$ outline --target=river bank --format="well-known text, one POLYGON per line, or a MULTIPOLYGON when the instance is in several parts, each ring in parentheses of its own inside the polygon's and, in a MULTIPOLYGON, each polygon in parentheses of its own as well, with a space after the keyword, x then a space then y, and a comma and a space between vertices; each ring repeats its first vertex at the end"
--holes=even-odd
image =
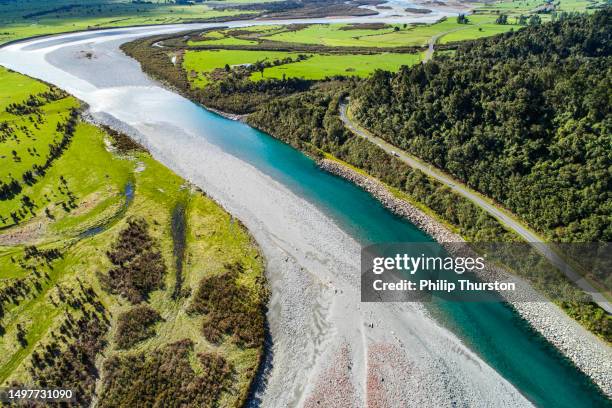
MULTIPOLYGON (((552 303, 547 301, 533 302, 525 301, 525 299, 534 299, 540 297, 531 287, 513 276, 521 285, 521 295, 515 292, 500 292, 502 296, 531 327, 557 348, 569 360, 593 380, 606 396, 612 397, 612 349, 586 330, 552 303)), ((400 217, 404 217, 424 231, 439 243, 465 242, 461 236, 451 231, 440 222, 408 202, 392 194, 384 184, 339 162, 328 159, 323 159, 318 162, 319 167, 329 172, 352 182, 371 194, 388 209, 400 217)), ((508 274, 498 268, 492 268, 489 264, 485 273, 487 278, 506 280, 510 278, 508 274)))

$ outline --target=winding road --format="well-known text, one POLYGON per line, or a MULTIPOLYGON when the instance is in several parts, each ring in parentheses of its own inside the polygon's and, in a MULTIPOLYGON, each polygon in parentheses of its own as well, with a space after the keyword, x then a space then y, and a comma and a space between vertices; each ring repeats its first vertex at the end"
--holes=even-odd
POLYGON ((453 191, 469 200, 492 216, 533 246, 539 252, 558 268, 574 283, 593 298, 594 302, 608 313, 612 315, 612 304, 589 282, 576 272, 560 257, 558 253, 535 232, 528 227, 513 214, 506 210, 496 205, 489 199, 444 172, 372 134, 353 121, 347 114, 349 102, 345 101, 340 104, 340 117, 347 128, 356 135, 364 138, 375 144, 388 153, 394 156, 411 167, 420 170, 428 176, 447 186, 453 191))

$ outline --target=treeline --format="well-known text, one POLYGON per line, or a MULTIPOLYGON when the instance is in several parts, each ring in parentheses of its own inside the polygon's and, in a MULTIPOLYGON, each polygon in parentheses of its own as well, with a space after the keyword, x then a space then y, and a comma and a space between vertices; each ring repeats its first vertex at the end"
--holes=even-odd
POLYGON ((43 176, 55 160, 61 157, 63 153, 69 145, 74 135, 78 123, 79 115, 79 111, 73 108, 65 122, 58 122, 56 128, 57 131, 62 133, 62 137, 58 142, 49 144, 49 154, 42 165, 33 165, 33 170, 36 175, 43 176))
POLYGON ((438 57, 429 63, 401 69, 397 74, 378 71, 351 93, 354 116, 366 127, 390 142, 434 164, 506 206, 552 240, 567 241, 610 241, 612 237, 611 177, 612 149, 612 121, 610 100, 612 96, 611 12, 609 8, 591 15, 569 18, 486 39, 460 45, 454 57, 438 57))
POLYGON ((39 108, 51 102, 66 98, 68 94, 56 87, 51 87, 47 90, 36 95, 30 95, 27 99, 20 103, 12 102, 5 109, 6 112, 14 115, 27 115, 41 112, 39 108))
MULTIPOLYGON (((56 131, 62 133, 62 138, 49 144, 49 153, 43 164, 33 164, 31 169, 25 171, 22 175, 22 182, 29 186, 36 184, 38 177, 43 177, 56 160, 60 158, 69 146, 74 136, 78 122, 79 116, 79 110, 72 108, 65 122, 57 122, 56 131)), ((11 180, 6 182, 0 181, 0 201, 12 200, 22 192, 23 188, 20 182, 11 176, 11 180)), ((18 210, 10 212, 10 217, 16 225, 29 214, 35 215, 34 209, 38 206, 28 197, 24 195, 21 199, 21 206, 18 210)), ((60 180, 66 189, 68 199, 68 203, 62 203, 66 211, 76 207, 76 198, 68 188, 66 180, 60 175, 60 180)), ((0 219, 5 224, 6 220, 0 215, 0 219)), ((16 153, 14 150, 13 154, 16 158, 16 153)), ((60 184, 60 191, 62 187, 60 184)))
POLYGON ((238 114, 246 114, 251 113, 257 109, 260 105, 272 99, 307 90, 313 82, 297 78, 279 79, 268 79, 255 82, 247 78, 242 78, 234 76, 229 76, 217 81, 202 89, 194 89, 190 91, 191 99, 208 107, 238 114))

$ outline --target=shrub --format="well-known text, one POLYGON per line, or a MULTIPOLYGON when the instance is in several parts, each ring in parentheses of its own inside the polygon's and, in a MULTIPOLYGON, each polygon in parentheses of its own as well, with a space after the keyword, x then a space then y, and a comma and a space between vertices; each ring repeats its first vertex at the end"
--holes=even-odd
POLYGON ((195 314, 204 314, 206 317, 203 324, 203 333, 206 339, 214 343, 219 343, 225 335, 234 336, 234 341, 241 346, 250 347, 258 347, 263 344, 264 330, 263 304, 259 301, 254 300, 248 289, 235 282, 243 270, 242 265, 236 263, 225 265, 225 271, 221 274, 204 278, 200 283, 188 311, 195 314))
POLYGON ((140 218, 128 219, 128 226, 121 232, 117 241, 107 255, 114 267, 105 275, 101 276, 102 283, 112 292, 121 294, 133 303, 138 303, 146 299, 151 291, 163 288, 163 277, 167 271, 162 255, 156 247, 156 243, 148 232, 148 225, 144 219, 140 218))
POLYGON ((141 341, 155 335, 154 324, 162 319, 159 313, 148 305, 139 305, 124 313, 118 316, 117 331, 115 337, 115 341, 118 348, 125 349, 129 348, 141 341))
POLYGON ((103 368, 104 376, 103 389, 98 403, 99 407, 129 407, 138 406, 161 407, 217 407, 221 395, 231 387, 234 370, 231 364, 220 355, 205 353, 197 354, 203 369, 202 375, 196 375, 190 363, 190 357, 193 352, 193 343, 188 338, 154 351, 130 355, 115 355, 106 360, 103 368))

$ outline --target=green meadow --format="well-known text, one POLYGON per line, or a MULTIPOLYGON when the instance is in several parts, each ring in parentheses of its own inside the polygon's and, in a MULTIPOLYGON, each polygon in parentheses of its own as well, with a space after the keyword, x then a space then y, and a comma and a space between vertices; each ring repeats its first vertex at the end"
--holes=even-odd
POLYGON ((43 175, 33 175, 34 181, 26 181, 24 176, 36 166, 44 166, 50 155, 51 145, 57 145, 63 137, 57 126, 66 122, 71 109, 80 107, 78 101, 68 95, 39 107, 40 112, 23 115, 18 115, 7 112, 8 104, 24 102, 31 95, 37 95, 50 90, 47 86, 16 73, 0 69, 0 82, 5 84, 0 90, 0 122, 5 130, 0 137, 0 183, 9 183, 15 179, 21 186, 20 193, 0 201, 0 228, 6 229, 17 224, 38 224, 40 229, 55 234, 74 227, 76 223, 95 223, 97 219, 116 209, 121 201, 118 196, 125 186, 127 179, 121 165, 105 167, 107 153, 101 143, 92 142, 101 138, 101 130, 83 122, 77 123, 74 138, 82 143, 75 142, 76 148, 68 149, 56 159, 43 175), (78 197, 91 210, 85 214, 82 209, 72 208, 76 201, 74 197, 78 197), (88 172, 83 172, 82 168, 89 168, 88 172))
MULTIPOLYGON (((423 57, 423 53, 411 54, 392 53, 372 54, 320 54, 302 53, 308 57, 304 60, 264 68, 263 72, 253 72, 250 77, 254 81, 273 78, 298 78, 318 80, 333 76, 367 76, 377 69, 396 71, 403 65, 412 65, 421 61, 423 57)), ((187 50, 183 58, 183 66, 186 71, 192 86, 201 88, 212 82, 211 73, 217 69, 223 70, 226 64, 231 68, 241 65, 252 65, 258 62, 272 62, 289 57, 294 59, 301 53, 293 52, 279 52, 240 50, 213 50, 195 51, 187 50)))
POLYGON ((248 64, 253 64, 259 61, 271 61, 288 57, 297 57, 298 53, 282 52, 257 51, 243 50, 224 50, 199 51, 186 51, 183 60, 183 68, 187 71, 189 79, 193 86, 198 87, 205 87, 210 81, 208 74, 217 69, 223 69, 226 64, 232 67, 248 64))
POLYGON ((504 25, 496 24, 493 19, 487 17, 483 19, 481 15, 473 15, 468 17, 470 21, 458 28, 442 34, 437 39, 437 44, 444 44, 448 43, 475 39, 479 38, 492 36, 510 31, 521 29, 523 26, 519 25, 513 18, 510 18, 509 23, 504 25))
MULTIPOLYGON (((528 14, 535 11, 539 7, 543 6, 545 2, 537 0, 512 0, 508 1, 501 1, 487 4, 477 8, 477 12, 499 12, 506 13, 513 15, 528 14)), ((568 12, 585 12, 597 6, 606 3, 603 1, 581 0, 559 0, 554 2, 556 10, 568 12)))
POLYGON ((257 44, 257 42, 252 40, 237 38, 227 34, 227 30, 220 30, 218 31, 211 31, 207 32, 201 36, 198 40, 191 40, 186 43, 190 46, 197 46, 204 45, 208 46, 213 45, 248 45, 257 44))
POLYGON ((279 79, 284 77, 289 78, 293 77, 306 79, 319 80, 329 77, 340 75, 364 77, 370 75, 374 70, 379 69, 390 71, 397 71, 403 65, 409 66, 421 62, 424 53, 412 54, 388 53, 378 54, 362 55, 358 54, 348 55, 326 55, 316 54, 303 61, 267 68, 262 73, 256 72, 251 75, 252 80, 275 78, 279 79))
POLYGON ((414 46, 425 46, 430 40, 442 37, 461 31, 465 31, 464 38, 475 38, 493 35, 521 27, 513 24, 499 25, 495 23, 496 16, 490 15, 470 15, 468 24, 459 24, 454 17, 432 24, 406 25, 392 25, 387 28, 377 29, 346 29, 347 24, 315 24, 300 30, 283 32, 261 37, 261 39, 290 43, 307 44, 320 44, 335 47, 378 47, 382 48, 414 46))
MULTIPOLYGON (((239 263, 244 268, 237 283, 257 302, 265 301, 265 290, 262 285, 263 266, 259 252, 246 230, 219 206, 193 186, 157 162, 143 149, 121 135, 107 132, 77 118, 70 141, 45 170, 26 182, 22 176, 35 165, 43 166, 49 154, 49 145, 57 142, 65 132, 57 123, 66 123, 72 109, 81 107, 79 101, 38 81, 0 68, 0 183, 17 180, 22 190, 0 200, 0 273, 0 386, 15 383, 34 384, 43 376, 59 375, 60 366, 52 362, 42 369, 39 357, 50 349, 66 350, 81 341, 64 332, 67 322, 99 316, 95 319, 109 320, 109 330, 102 335, 104 358, 142 353, 153 353, 173 342, 188 339, 193 343, 193 368, 196 373, 203 370, 195 360, 196 353, 212 353, 222 356, 234 369, 232 382, 219 399, 229 406, 244 398, 259 360, 260 348, 239 346, 228 336, 218 343, 209 342, 201 333, 206 317, 188 313, 192 293, 204 278, 220 274, 226 265, 239 263), (116 318, 133 308, 131 301, 108 289, 102 278, 113 266, 107 254, 133 219, 143 219, 166 270, 159 288, 150 292, 144 303, 162 317, 151 329, 153 334, 126 350, 118 349, 116 318), (13 114, 6 111, 11 104, 51 92, 57 100, 39 105, 35 114, 13 114), (178 241, 177 231, 184 231, 184 237, 178 241), (177 242, 183 242, 181 250, 177 255, 177 242)), ((60 377, 69 384, 72 378, 64 372, 60 377)), ((93 393, 86 386, 83 393, 93 393)))

